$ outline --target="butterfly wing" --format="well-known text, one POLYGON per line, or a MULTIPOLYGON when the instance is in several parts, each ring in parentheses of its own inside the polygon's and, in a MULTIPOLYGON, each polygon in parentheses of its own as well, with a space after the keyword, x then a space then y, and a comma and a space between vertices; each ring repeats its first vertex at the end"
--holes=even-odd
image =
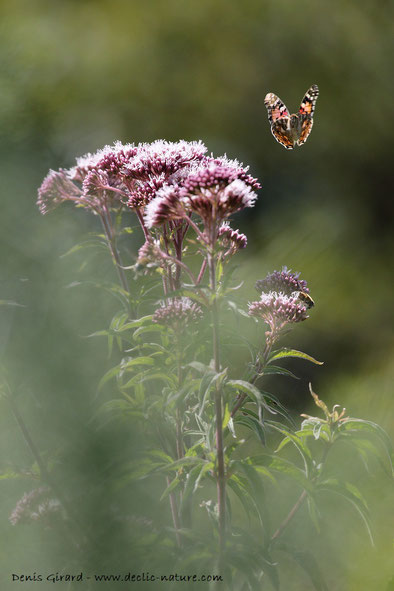
POLYGON ((305 95, 301 103, 299 110, 299 118, 301 125, 300 136, 297 142, 298 145, 302 145, 307 139, 311 131, 313 124, 313 116, 315 109, 316 102, 319 94, 319 90, 317 85, 312 85, 308 90, 305 95))
POLYGON ((283 102, 276 95, 272 93, 268 93, 264 99, 264 103, 267 109, 269 121, 271 125, 278 119, 284 117, 289 117, 289 112, 287 108, 283 102))
POLYGON ((314 84, 309 88, 304 97, 301 103, 299 110, 299 114, 305 114, 313 117, 314 112, 316 103, 319 93, 318 85, 314 84))
POLYGON ((300 135, 298 140, 297 143, 299 146, 305 143, 312 129, 313 124, 313 120, 310 116, 306 115, 300 115, 299 117, 301 126, 300 135))
POLYGON ((267 109, 269 122, 271 127, 271 131, 276 140, 280 143, 287 149, 293 149, 293 142, 291 142, 287 136, 286 132, 289 128, 290 123, 289 112, 284 103, 274 93, 268 93, 265 98, 264 103, 267 109))

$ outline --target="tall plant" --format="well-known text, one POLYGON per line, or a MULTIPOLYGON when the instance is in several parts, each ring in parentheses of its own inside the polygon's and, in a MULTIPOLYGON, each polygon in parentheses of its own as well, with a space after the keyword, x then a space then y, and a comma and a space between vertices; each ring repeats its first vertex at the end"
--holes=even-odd
MULTIPOLYGON (((124 145, 119 142, 78 159, 75 168, 50 171, 39 189, 38 205, 43 214, 67 200, 96 214, 102 222, 103 235, 117 271, 124 305, 107 328, 95 334, 107 337, 111 352, 115 341, 120 351, 120 361, 101 379, 102 386, 116 383, 116 397, 106 401, 97 414, 120 422, 126 418, 139 435, 140 447, 133 451, 133 459, 116 466, 114 478, 123 483, 152 479, 163 484, 155 502, 168 503, 172 523, 161 534, 159 547, 177 571, 210 572, 226 580, 227 589, 260 589, 267 576, 274 588, 279 589, 280 563, 272 555, 279 549, 288 552, 307 570, 315 589, 327 589, 312 555, 283 541, 287 527, 306 500, 311 518, 318 528, 320 491, 341 495, 357 509, 370 533, 368 510, 364 498, 354 483, 346 482, 326 471, 328 454, 339 441, 349 441, 364 456, 367 449, 375 450, 378 440, 388 449, 387 435, 373 422, 350 418, 336 405, 332 411, 310 390, 323 417, 305 416, 301 426, 296 426, 290 412, 266 387, 267 376, 295 376, 280 364, 290 357, 321 364, 307 353, 283 347, 279 344, 293 326, 308 319, 313 303, 306 280, 284 267, 255 282, 259 297, 245 308, 239 287, 232 285, 232 257, 247 245, 246 236, 230 226, 229 218, 243 209, 254 206, 260 184, 239 161, 206 155, 207 149, 201 142, 170 142, 159 140, 150 144, 124 145), (127 260, 119 245, 119 236, 124 230, 119 220, 134 215, 140 226, 143 243, 133 261, 127 260), (287 513, 275 524, 275 499, 267 496, 267 486, 280 487, 283 477, 291 480, 299 493, 287 513), (257 325, 257 340, 250 343, 246 337, 253 322, 257 325), (300 461, 284 454, 290 443, 295 448, 300 461), (231 346, 242 352, 233 368, 231 346), (232 327, 228 309, 236 320, 236 328, 232 327), (256 439, 251 451, 248 432, 256 439), (248 517, 249 525, 240 517, 242 509, 248 517), (210 518, 205 524, 203 512, 210 518)), ((59 509, 51 495, 63 509, 63 521, 76 518, 68 513, 69 501, 60 496, 47 467, 38 465, 46 487, 20 501, 11 518, 13 524, 29 520, 41 499, 42 514, 59 509)), ((23 430, 23 420, 13 402, 13 409, 23 430)))

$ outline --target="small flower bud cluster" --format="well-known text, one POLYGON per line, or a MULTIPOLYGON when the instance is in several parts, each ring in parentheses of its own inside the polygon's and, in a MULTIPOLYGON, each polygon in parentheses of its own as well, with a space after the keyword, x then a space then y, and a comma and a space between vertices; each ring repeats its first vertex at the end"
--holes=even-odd
POLYGON ((179 332, 191 324, 193 324, 199 321, 203 315, 203 312, 200 306, 188 298, 178 298, 173 300, 165 306, 157 308, 153 316, 153 322, 160 324, 163 324, 173 329, 174 331, 179 332))
POLYGON ((53 498, 50 498, 50 490, 46 487, 41 487, 24 494, 22 498, 18 501, 16 506, 9 518, 10 522, 14 525, 24 523, 29 524, 35 521, 41 520, 46 522, 50 521, 54 514, 60 513, 61 507, 59 501, 53 498))
POLYGON ((299 279, 300 272, 294 273, 287 269, 287 267, 283 267, 281 271, 274 271, 273 273, 269 274, 263 279, 257 281, 255 287, 260 292, 265 292, 276 291, 290 296, 293 292, 300 291, 307 293, 309 293, 309 289, 305 280, 299 279))
POLYGON ((246 235, 242 233, 237 229, 233 230, 228 223, 229 222, 225 222, 220 226, 218 234, 219 242, 227 250, 224 254, 224 256, 231 256, 241 249, 245 248, 247 245, 247 239, 246 235))
POLYGON ((138 267, 143 267, 146 272, 155 269, 159 267, 163 267, 165 263, 162 256, 162 252, 160 248, 160 244, 158 240, 150 240, 145 242, 143 246, 138 250, 138 256, 136 264, 136 271, 138 267))
POLYGON ((278 338, 287 325, 297 323, 308 319, 308 310, 313 304, 313 300, 309 297, 312 304, 308 302, 307 297, 309 291, 306 281, 299 278, 299 273, 293 273, 285 267, 280 271, 275 271, 269 275, 264 279, 257 281, 256 288, 262 292, 259 300, 249 304, 249 314, 263 319, 271 329, 266 334, 271 344, 278 338), (305 294, 303 299, 300 294, 305 294))

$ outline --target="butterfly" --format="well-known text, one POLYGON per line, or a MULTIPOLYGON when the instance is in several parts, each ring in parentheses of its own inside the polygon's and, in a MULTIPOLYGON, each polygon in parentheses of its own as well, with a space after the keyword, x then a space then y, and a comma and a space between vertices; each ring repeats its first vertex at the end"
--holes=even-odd
POLYGON ((315 106, 319 93, 318 85, 313 84, 306 93, 301 103, 298 113, 290 115, 288 110, 284 103, 274 93, 268 93, 265 98, 264 102, 268 112, 268 117, 271 127, 271 131, 277 141, 283 145, 286 149, 293 149, 296 145, 300 145, 304 144, 310 133, 313 125, 313 117, 315 106))

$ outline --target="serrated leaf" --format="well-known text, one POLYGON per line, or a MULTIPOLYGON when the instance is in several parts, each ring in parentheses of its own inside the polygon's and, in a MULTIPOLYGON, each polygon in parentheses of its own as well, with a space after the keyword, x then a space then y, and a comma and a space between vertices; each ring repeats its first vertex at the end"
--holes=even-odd
POLYGON ((291 357, 304 359, 318 365, 322 365, 325 363, 319 361, 315 359, 311 356, 303 352, 293 349, 289 349, 285 348, 275 352, 270 357, 268 361, 269 365, 273 361, 279 359, 291 357))

